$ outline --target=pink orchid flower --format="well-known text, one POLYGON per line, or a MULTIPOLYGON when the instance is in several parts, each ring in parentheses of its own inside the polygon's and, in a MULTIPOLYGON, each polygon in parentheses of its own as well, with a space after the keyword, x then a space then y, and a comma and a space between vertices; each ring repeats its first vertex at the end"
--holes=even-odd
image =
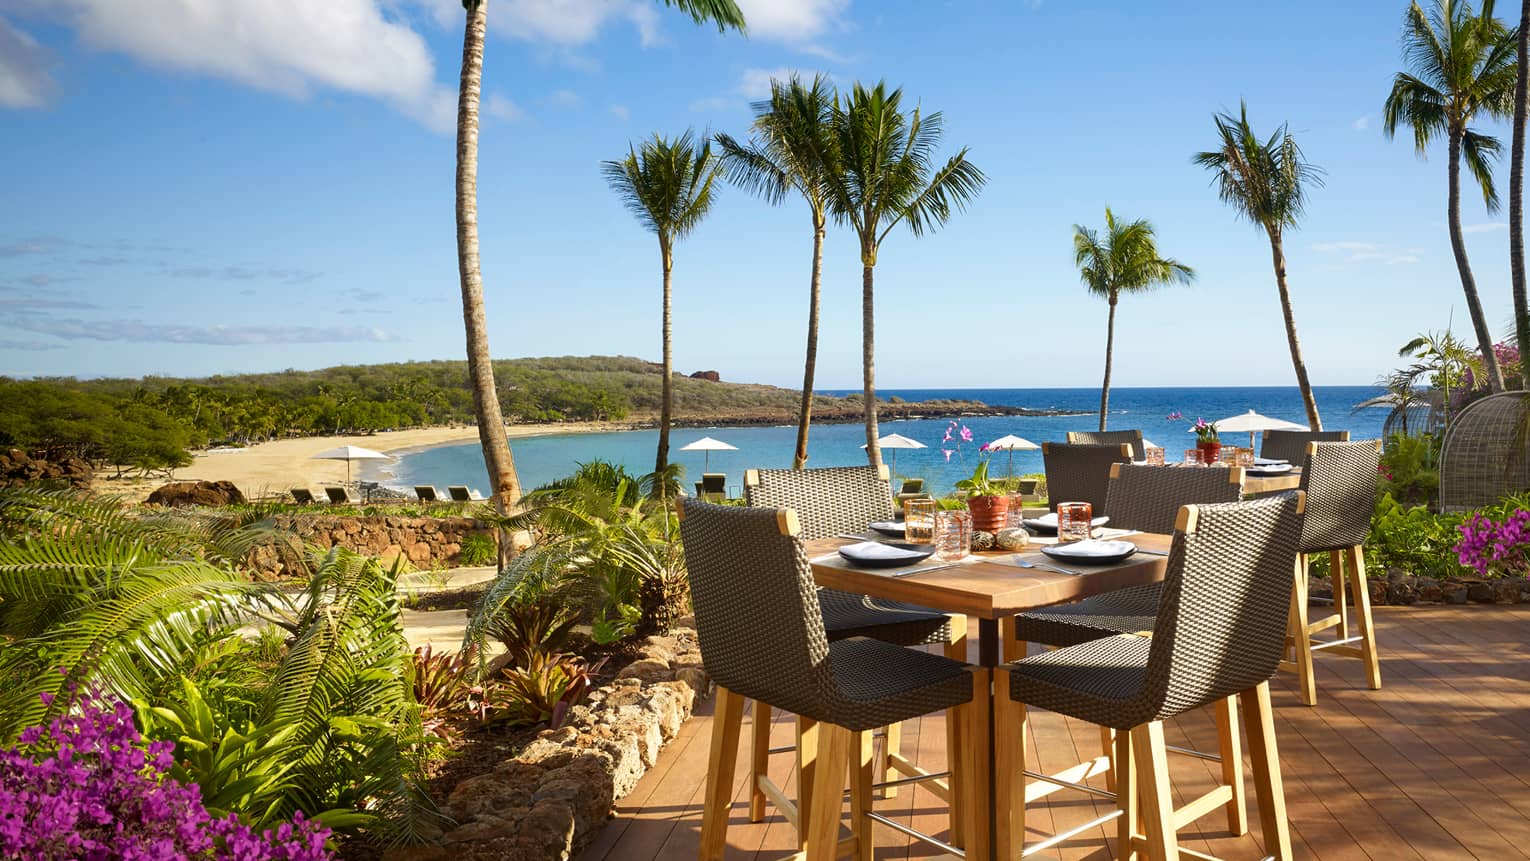
POLYGON ((974 437, 972 431, 967 426, 962 426, 960 432, 960 437, 963 442, 972 442, 974 437))
POLYGON ((950 458, 954 453, 954 451, 950 449, 942 449, 943 453, 944 453, 946 462, 949 462, 950 458))
POLYGON ((980 446, 979 451, 982 452, 986 452, 990 450, 990 447, 988 443, 985 443, 980 446))

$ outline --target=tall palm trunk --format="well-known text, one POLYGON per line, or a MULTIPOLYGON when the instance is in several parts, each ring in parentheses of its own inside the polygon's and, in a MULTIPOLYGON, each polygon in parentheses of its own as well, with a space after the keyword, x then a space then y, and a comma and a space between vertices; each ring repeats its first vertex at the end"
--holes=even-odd
POLYGON ((1472 271, 1467 257, 1460 217, 1460 163, 1462 143, 1462 131, 1458 128, 1452 128, 1449 135, 1448 174, 1448 222, 1451 243, 1466 300, 1468 311, 1482 357, 1490 391, 1501 392, 1504 387, 1502 374, 1493 347, 1493 340, 1483 311, 1472 271))
POLYGON ((865 418, 867 458, 872 467, 879 467, 882 463, 880 448, 874 377, 874 255, 863 250, 863 406, 865 418))
POLYGON ((1517 79, 1513 120, 1509 210, 1511 275, 1516 337, 1521 359, 1521 389, 1530 392, 1530 301, 1527 297, 1523 229, 1523 186, 1527 101, 1530 97, 1530 52, 1530 0, 1523 0, 1518 35, 1517 79))
MULTIPOLYGON (((668 464, 669 434, 672 414, 673 376, 672 347, 672 295, 671 291, 672 255, 669 243, 661 238, 660 242, 663 272, 662 327, 662 361, 661 410, 655 472, 662 474, 668 464)), ((667 481, 661 481, 656 484, 663 499, 667 481)))
POLYGON ((1104 372, 1101 395, 1099 425, 1099 431, 1105 432, 1107 423, 1110 382, 1112 367, 1113 341, 1114 335, 1114 323, 1118 301, 1118 295, 1112 292, 1108 300, 1109 307, 1104 372))
POLYGON ((1321 420, 1302 355, 1287 283, 1287 276, 1282 238, 1277 228, 1269 231, 1273 263, 1290 352, 1300 392, 1311 430, 1316 431, 1322 430, 1321 420))
POLYGON ((487 0, 479 0, 467 10, 460 81, 457 129, 456 216, 458 259, 469 375, 481 444, 496 506, 503 513, 518 503, 521 493, 496 391, 491 353, 487 336, 479 253, 476 190, 479 107, 486 28, 487 0))
POLYGON ((825 235, 825 226, 823 216, 815 212, 813 251, 810 278, 810 302, 805 363, 799 420, 793 464, 794 469, 804 469, 808 458, 808 441, 812 410, 821 299, 821 278, 822 248, 825 235))

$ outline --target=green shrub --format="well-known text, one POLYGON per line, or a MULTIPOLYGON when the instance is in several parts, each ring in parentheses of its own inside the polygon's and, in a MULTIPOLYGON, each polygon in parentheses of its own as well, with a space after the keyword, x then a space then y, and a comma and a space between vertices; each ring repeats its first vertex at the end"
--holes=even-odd
POLYGON ((1381 456, 1379 483, 1380 489, 1402 503, 1418 505, 1429 503, 1434 497, 1439 485, 1438 462, 1441 440, 1439 435, 1432 434, 1421 436, 1394 434, 1388 438, 1386 447, 1381 456))
POLYGON ((496 563, 498 553, 497 542, 490 533, 472 533, 463 537, 460 546, 459 561, 462 566, 482 566, 496 563))
POLYGON ((1388 493, 1381 496, 1377 503, 1366 548, 1369 568, 1381 574, 1394 566, 1417 576, 1446 579, 1468 576, 1472 573, 1459 564, 1454 550, 1463 516, 1454 514, 1436 514, 1421 506, 1406 506, 1388 493))

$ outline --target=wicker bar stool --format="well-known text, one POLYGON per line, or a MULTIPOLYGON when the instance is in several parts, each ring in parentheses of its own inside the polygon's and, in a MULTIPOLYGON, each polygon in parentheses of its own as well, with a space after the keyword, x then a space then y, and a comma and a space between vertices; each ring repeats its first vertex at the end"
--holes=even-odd
POLYGON ((1094 431, 1067 431, 1067 443, 1072 444, 1100 445, 1113 444, 1118 445, 1124 443, 1132 445, 1134 456, 1141 457, 1145 453, 1144 436, 1142 430, 1094 431))
MULTIPOLYGON (((875 467, 838 467, 797 470, 779 469, 753 469, 746 471, 744 491, 747 506, 792 509, 798 516, 804 541, 863 531, 868 523, 895 518, 888 467, 875 467)), ((967 621, 965 616, 950 616, 932 609, 829 589, 819 589, 818 594, 826 632, 830 642, 849 637, 866 637, 903 646, 942 645, 947 658, 965 662, 967 655, 967 621)), ((898 783, 885 780, 889 770, 914 778, 927 773, 901 754, 901 726, 890 725, 883 731, 883 752, 877 761, 877 780, 884 785, 883 798, 895 797, 898 783)), ((769 753, 787 753, 791 748, 769 748, 770 706, 756 702, 753 708, 752 727, 751 785, 755 787, 766 770, 769 753)), ((959 789, 938 784, 929 788, 952 806, 953 835, 958 846, 962 843, 959 789)), ((767 797, 761 789, 752 789, 751 821, 762 821, 767 797)), ((947 720, 949 748, 958 747, 959 721, 947 720)))
POLYGON ((1280 666, 1298 673, 1302 701, 1309 706, 1316 705, 1316 681, 1312 656, 1319 651, 1363 659, 1369 689, 1380 690, 1381 678, 1363 550, 1374 508, 1381 442, 1377 440, 1349 442, 1309 442, 1303 465, 1301 488, 1307 492, 1309 502, 1303 528, 1290 609, 1290 626, 1287 642, 1292 657, 1280 666), (1312 554, 1328 552, 1335 613, 1318 620, 1309 619, 1309 559, 1312 554), (1336 638, 1317 638, 1313 635, 1337 628, 1336 638), (1353 613, 1348 609, 1347 598, 1354 601, 1353 613))
MULTIPOLYGON (((1161 534, 1173 533, 1179 511, 1184 505, 1238 502, 1244 476, 1242 468, 1200 469, 1113 463, 1107 498, 1113 526, 1161 534)), ((1119 590, 1079 601, 1019 614, 1013 619, 1014 633, 1003 632, 1007 662, 1024 658, 1024 643, 1033 642, 1052 647, 1065 647, 1122 634, 1151 633, 1159 610, 1162 582, 1119 590)), ((1230 698, 1217 701, 1214 708, 1220 743, 1217 755, 1172 747, 1173 752, 1221 762, 1223 782, 1233 790, 1226 809, 1230 831, 1241 834, 1246 830, 1246 811, 1241 760, 1228 752, 1239 749, 1236 702, 1230 698)), ((1111 728, 1101 726, 1101 757, 1064 772, 1074 781, 1103 771, 1109 790, 1116 790, 1115 733, 1111 728)))
POLYGON ((1171 797, 1163 719, 1236 696, 1242 701, 1267 853, 1281 861, 1292 859, 1268 686, 1281 659, 1285 629, 1279 617, 1290 593, 1289 571, 1296 557, 1304 498, 1299 492, 1245 502, 1186 506, 1180 513, 1152 638, 1118 635, 1038 655, 1001 667, 995 681, 996 704, 999 842, 1013 858, 1040 852, 1084 830, 1117 820, 1118 858, 1125 859, 1144 849, 1150 861, 1178 860, 1177 829, 1230 802, 1231 788, 1223 784, 1176 810, 1171 797), (1071 787, 1114 798, 1116 810, 1088 824, 1023 848, 1028 777, 1047 784, 1053 778, 1026 771, 1026 712, 1033 706, 1117 730, 1118 792, 1108 794, 1090 786, 1071 787))
POLYGON ((1294 464, 1301 463, 1306 456, 1308 444, 1314 442, 1350 442, 1350 434, 1349 430, 1331 431, 1293 431, 1269 430, 1263 432, 1260 453, 1261 458, 1285 460, 1294 464))
MULTIPOLYGON (((957 851, 951 844, 916 832, 871 810, 874 773, 872 730, 936 711, 955 710, 961 720, 973 720, 974 677, 966 663, 868 638, 828 639, 796 515, 789 509, 738 508, 681 500, 681 527, 702 658, 717 687, 701 838, 701 861, 722 859, 745 697, 798 715, 799 726, 813 735, 814 756, 805 759, 799 777, 799 800, 795 804, 771 784, 769 790, 779 810, 798 828, 799 842, 809 861, 832 861, 840 851, 839 828, 847 764, 851 766, 852 853, 861 861, 872 858, 872 824, 877 821, 928 841, 945 851, 957 851)), ((950 751, 951 761, 961 763, 963 750, 950 751)), ((962 779, 962 772, 952 772, 952 782, 962 779)))
POLYGON ((1042 446, 1048 493, 1049 508, 1055 511, 1059 502, 1089 502, 1093 508, 1095 517, 1107 513, 1107 492, 1111 464, 1132 462, 1135 449, 1128 443, 1095 445, 1046 442, 1042 446))

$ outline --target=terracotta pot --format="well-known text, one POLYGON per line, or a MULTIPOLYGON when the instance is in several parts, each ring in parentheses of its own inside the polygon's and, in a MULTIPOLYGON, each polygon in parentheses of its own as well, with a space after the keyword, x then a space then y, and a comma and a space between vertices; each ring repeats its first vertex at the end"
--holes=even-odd
POLYGON ((966 501, 972 516, 973 528, 980 531, 996 533, 1007 525, 1007 516, 1009 505, 1008 496, 970 496, 966 501))
POLYGON ((1203 464, 1214 464, 1218 462, 1220 451, 1223 445, 1218 441, 1215 442, 1197 441, 1197 448, 1200 452, 1203 464))

